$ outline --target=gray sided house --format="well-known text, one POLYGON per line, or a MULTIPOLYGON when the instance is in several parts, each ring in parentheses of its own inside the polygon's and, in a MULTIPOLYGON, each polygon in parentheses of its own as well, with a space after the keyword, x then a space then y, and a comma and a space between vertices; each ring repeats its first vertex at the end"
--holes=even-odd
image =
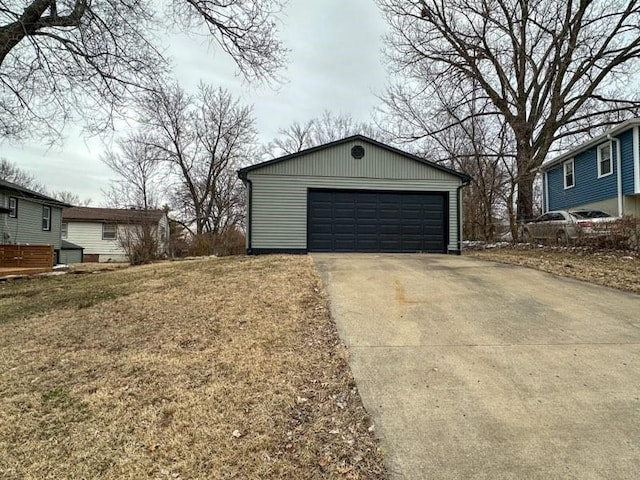
POLYGON ((461 189, 469 180, 465 175, 363 136, 356 135, 344 139, 241 169, 238 174, 248 189, 247 247, 249 254, 284 252, 300 253, 311 252, 414 252, 461 253, 461 189))
POLYGON ((53 245, 57 253, 61 247, 61 226, 62 210, 69 205, 47 196, 4 180, 0 180, 0 244, 8 244, 53 245))
POLYGON ((629 215, 640 216, 640 118, 634 118, 621 123, 602 135, 580 145, 568 152, 543 164, 541 168, 544 194, 543 211, 591 208, 603 210, 616 216, 629 215))

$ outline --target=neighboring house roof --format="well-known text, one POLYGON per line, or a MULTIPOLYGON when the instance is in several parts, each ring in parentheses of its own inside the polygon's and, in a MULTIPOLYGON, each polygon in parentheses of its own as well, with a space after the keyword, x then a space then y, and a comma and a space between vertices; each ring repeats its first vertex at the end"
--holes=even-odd
POLYGON ((11 209, 6 207, 0 206, 0 214, 7 214, 11 212, 11 209))
POLYGON ((78 245, 63 239, 62 238, 61 245, 61 249, 66 250, 84 250, 84 247, 82 247, 78 245))
POLYGON ((291 154, 243 168, 238 171, 238 176, 245 181, 249 172, 274 164, 295 159, 308 154, 326 149, 343 144, 355 141, 359 141, 368 143, 401 156, 455 176, 461 179, 467 184, 471 178, 467 175, 433 162, 403 151, 372 139, 362 135, 354 135, 349 137, 322 145, 310 148, 291 154))
POLYGON ((134 223, 141 223, 149 221, 159 222, 166 213, 162 210, 151 210, 127 209, 99 208, 85 207, 73 207, 63 210, 62 220, 65 222, 73 221, 80 222, 103 223, 117 223, 121 224, 134 223))
POLYGON ((609 136, 613 136, 630 128, 640 125, 640 118, 632 118, 621 123, 613 127, 604 133, 596 137, 581 144, 577 147, 559 156, 549 160, 543 163, 540 168, 543 172, 575 156, 580 153, 593 147, 607 140, 609 136))
POLYGON ((29 189, 8 181, 0 179, 0 189, 12 192, 23 198, 35 200, 55 206, 64 207, 70 207, 71 205, 40 193, 29 189))

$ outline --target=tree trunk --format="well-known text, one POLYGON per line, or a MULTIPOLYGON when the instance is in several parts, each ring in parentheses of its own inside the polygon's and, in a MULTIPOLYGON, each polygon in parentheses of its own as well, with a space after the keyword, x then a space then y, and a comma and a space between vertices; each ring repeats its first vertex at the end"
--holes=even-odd
POLYGON ((534 217, 533 208, 533 185, 536 174, 527 172, 527 173, 520 176, 517 186, 517 218, 518 222, 530 220, 534 217))
MULTIPOLYGON (((516 203, 517 221, 520 223, 533 218, 533 185, 536 174, 531 172, 533 165, 533 153, 528 143, 526 132, 522 132, 525 137, 517 140, 516 162, 517 166, 517 199, 516 203)), ((517 134, 520 133, 516 131, 516 136, 523 136, 517 134)))

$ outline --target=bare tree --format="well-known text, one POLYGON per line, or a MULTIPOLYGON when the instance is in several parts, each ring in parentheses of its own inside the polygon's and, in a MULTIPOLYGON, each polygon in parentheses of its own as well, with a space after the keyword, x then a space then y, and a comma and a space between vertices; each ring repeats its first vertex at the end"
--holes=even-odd
POLYGON ((161 170, 162 166, 156 154, 156 149, 152 145, 153 138, 143 132, 132 132, 125 138, 117 141, 118 151, 110 150, 102 157, 102 161, 117 175, 116 179, 112 180, 109 189, 103 192, 109 204, 114 207, 133 207, 145 210, 159 207, 160 183, 164 176, 161 170))
POLYGON ((161 238, 169 232, 160 233, 157 219, 152 218, 153 212, 149 211, 140 211, 137 221, 118 225, 118 230, 117 241, 124 251, 127 258, 131 265, 147 264, 159 258, 166 253, 165 248, 168 238, 161 238))
POLYGON ((173 25, 189 33, 197 33, 204 28, 208 29, 212 41, 233 58, 239 70, 246 79, 270 80, 284 64, 286 52, 277 36, 277 28, 274 20, 282 6, 282 0, 228 0, 223 2, 206 0, 169 0, 162 2, 147 0, 0 0, 0 138, 25 138, 30 133, 55 139, 66 121, 73 117, 83 118, 90 130, 101 131, 111 126, 115 114, 126 112, 132 98, 142 91, 154 88, 167 69, 167 62, 160 51, 163 47, 155 41, 173 25))
POLYGON ((4 158, 0 158, 0 179, 1 179, 44 194, 45 187, 39 183, 34 175, 20 168, 14 163, 4 158))
POLYGON ((350 114, 335 114, 326 110, 320 117, 312 119, 302 124, 295 122, 290 126, 279 130, 279 136, 267 144, 263 149, 263 157, 275 157, 295 153, 308 148, 338 140, 351 135, 360 134, 375 138, 380 137, 381 133, 371 124, 354 120, 350 114))
POLYGON ((156 159, 171 170, 171 196, 174 210, 181 219, 185 227, 195 234, 210 232, 216 233, 240 223, 243 215, 244 202, 240 183, 234 171, 255 154, 256 134, 252 108, 241 105, 228 91, 201 84, 197 96, 189 96, 177 85, 149 95, 142 104, 141 124, 147 133, 146 137, 136 139, 153 151, 156 159))
POLYGON ((493 241, 497 232, 496 225, 502 219, 511 218, 513 202, 509 203, 508 198, 514 187, 510 180, 510 175, 513 158, 510 148, 512 143, 508 137, 508 132, 504 125, 498 124, 492 119, 472 118, 434 137, 444 156, 433 160, 445 162, 448 166, 469 175, 471 182, 463 191, 464 199, 463 205, 464 239, 493 241))
POLYGON ((533 170, 540 166, 553 146, 597 127, 610 124, 638 111, 640 95, 625 87, 635 72, 640 51, 640 2, 623 0, 602 0, 571 2, 547 0, 378 0, 392 29, 387 38, 389 62, 400 80, 388 90, 385 100, 386 110, 404 125, 397 138, 410 141, 453 128, 457 122, 442 124, 438 112, 455 109, 462 120, 473 116, 500 117, 510 129, 514 142, 517 171, 517 206, 519 218, 530 218, 533 213, 533 170), (436 95, 446 91, 446 101, 436 95), (472 101, 480 108, 470 109, 472 101))
POLYGON ((74 193, 70 191, 60 190, 58 191, 54 190, 46 193, 53 198, 65 203, 75 206, 89 206, 92 202, 92 198, 87 198, 81 199, 79 195, 74 193))
POLYGON ((20 168, 14 163, 4 158, 0 158, 0 179, 14 183, 23 187, 51 197, 65 203, 78 206, 87 206, 92 202, 91 198, 80 199, 78 195, 70 191, 60 190, 49 190, 37 180, 35 176, 20 168))

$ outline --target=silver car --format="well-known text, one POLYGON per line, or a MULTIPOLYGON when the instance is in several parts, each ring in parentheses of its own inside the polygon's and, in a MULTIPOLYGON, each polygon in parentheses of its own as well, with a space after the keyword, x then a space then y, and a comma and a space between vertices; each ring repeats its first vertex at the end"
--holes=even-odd
POLYGON ((561 243, 567 243, 571 240, 609 235, 615 227, 615 222, 620 219, 600 210, 585 210, 560 211, 547 212, 533 221, 524 224, 522 232, 524 241, 539 240, 561 243))

